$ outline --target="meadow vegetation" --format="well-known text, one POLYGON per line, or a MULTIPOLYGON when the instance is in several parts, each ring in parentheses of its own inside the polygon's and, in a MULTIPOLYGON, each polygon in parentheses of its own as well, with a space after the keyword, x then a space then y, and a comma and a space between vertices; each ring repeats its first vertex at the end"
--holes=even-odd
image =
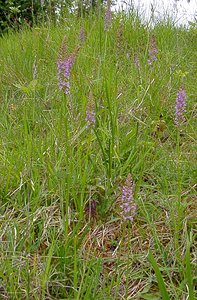
POLYGON ((84 18, 70 15, 61 23, 28 28, 2 36, 0 40, 0 126, 1 130, 0 165, 0 260, 0 299, 82 299, 86 300, 123 299, 163 299, 194 300, 197 296, 196 285, 197 239, 196 214, 197 205, 196 188, 196 146, 197 52, 196 48, 197 28, 177 28, 170 22, 160 22, 153 28, 142 23, 134 12, 114 14, 107 24, 101 11, 97 14, 90 14, 84 18), (180 89, 186 93, 186 108, 180 121, 176 117, 176 100, 180 89), (65 77, 65 63, 69 58, 73 59, 65 77), (64 64, 58 77, 58 62, 64 64), (123 202, 130 192, 129 202, 123 202), (132 203, 130 210, 125 209, 132 203))

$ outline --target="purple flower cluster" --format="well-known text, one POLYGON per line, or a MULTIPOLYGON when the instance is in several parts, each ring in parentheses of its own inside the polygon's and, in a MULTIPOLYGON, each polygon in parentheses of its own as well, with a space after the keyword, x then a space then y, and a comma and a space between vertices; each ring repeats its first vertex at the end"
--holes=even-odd
POLYGON ((121 199, 122 203, 120 207, 121 207, 122 211, 123 220, 129 220, 132 222, 137 209, 136 205, 133 200, 133 183, 131 174, 128 174, 127 178, 123 187, 122 186, 122 190, 121 199))
POLYGON ((59 50, 59 55, 57 65, 58 70, 58 74, 59 86, 60 90, 63 90, 65 94, 70 94, 70 76, 71 70, 76 58, 76 56, 80 48, 80 46, 76 47, 73 53, 69 55, 68 56, 67 48, 66 37, 64 37, 59 50))
POLYGON ((149 55, 148 64, 151 65, 157 60, 157 56, 158 52, 156 44, 156 42, 154 34, 152 34, 151 42, 150 44, 149 55))
POLYGON ((179 89, 177 93, 176 101, 176 105, 175 124, 178 126, 183 122, 185 121, 184 113, 186 110, 186 91, 183 85, 179 88, 179 89))
POLYGON ((59 59, 57 64, 58 68, 58 72, 59 86, 60 90, 63 90, 65 94, 70 94, 70 75, 71 69, 74 63, 74 59, 75 57, 71 55, 70 57, 63 59, 65 60, 59 59))
POLYGON ((86 116, 85 120, 87 124, 86 125, 87 128, 92 127, 94 127, 96 122, 96 115, 94 107, 94 104, 91 102, 89 102, 87 106, 86 115, 86 116))
POLYGON ((104 29, 107 31, 110 27, 112 19, 111 5, 111 1, 108 0, 107 5, 106 12, 105 10, 104 23, 104 29))

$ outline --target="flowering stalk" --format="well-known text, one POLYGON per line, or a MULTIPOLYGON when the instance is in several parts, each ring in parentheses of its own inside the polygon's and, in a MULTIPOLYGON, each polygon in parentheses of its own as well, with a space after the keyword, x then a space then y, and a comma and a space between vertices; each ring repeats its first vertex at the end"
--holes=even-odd
POLYGON ((157 56, 158 52, 156 44, 156 42, 154 34, 152 34, 152 36, 150 46, 149 53, 148 64, 151 65, 157 60, 157 56))
POLYGON ((96 122, 96 116, 94 104, 93 100, 93 96, 91 93, 89 97, 89 103, 88 101, 86 112, 86 116, 85 120, 86 122, 86 126, 87 128, 92 127, 94 127, 96 122))
POLYGON ((105 12, 104 21, 104 29, 107 31, 109 28, 111 24, 112 18, 111 5, 111 1, 109 0, 107 2, 107 7, 105 12))
POLYGON ((122 186, 122 190, 121 199, 122 203, 120 206, 122 210, 122 216, 124 221, 126 220, 130 220, 132 223, 135 214, 136 212, 136 205, 133 200, 133 189, 134 185, 133 183, 131 174, 128 174, 127 178, 123 187, 122 186))
POLYGON ((83 26, 81 26, 80 29, 80 34, 79 39, 80 37, 80 42, 83 44, 85 41, 85 31, 83 26))
POLYGON ((59 86, 60 90, 63 90, 65 94, 70 94, 70 83, 69 78, 70 80, 70 74, 72 66, 73 66, 74 60, 72 56, 69 57, 63 61, 59 60, 58 63, 58 72, 59 86))
POLYGON ((66 48, 65 37, 60 48, 58 62, 57 61, 58 74, 59 86, 60 90, 63 90, 65 94, 70 94, 70 75, 72 67, 75 61, 76 55, 79 49, 79 48, 76 49, 73 54, 69 55, 67 53, 66 48))
POLYGON ((175 122, 176 126, 178 126, 183 122, 185 121, 184 113, 186 110, 186 91, 183 85, 179 88, 179 89, 177 93, 176 101, 176 105, 175 110, 176 108, 175 118, 175 122))
MULTIPOLYGON (((180 235, 181 229, 183 225, 182 223, 184 218, 184 213, 182 199, 182 176, 183 178, 182 171, 182 160, 181 155, 182 157, 181 148, 181 131, 177 129, 177 139, 176 143, 177 155, 177 160, 176 158, 177 164, 177 200, 175 208, 176 212, 174 219, 175 227, 175 240, 176 248, 180 247, 180 235)), ((181 123, 185 121, 185 118, 184 113, 186 110, 186 93, 185 89, 183 85, 181 85, 178 90, 176 99, 175 114, 175 124, 178 129, 181 124, 181 123)))
POLYGON ((117 47, 120 51, 122 49, 123 45, 123 25, 124 24, 120 23, 117 33, 116 40, 117 47))

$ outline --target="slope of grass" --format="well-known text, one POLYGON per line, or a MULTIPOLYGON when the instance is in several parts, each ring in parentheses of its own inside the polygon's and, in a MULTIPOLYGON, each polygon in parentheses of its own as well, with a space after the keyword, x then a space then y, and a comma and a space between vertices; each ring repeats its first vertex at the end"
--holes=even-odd
POLYGON ((175 28, 169 24, 157 24, 153 30, 142 24, 134 14, 125 15, 121 13, 114 16, 109 30, 104 30, 103 16, 90 16, 85 19, 70 17, 57 27, 38 27, 7 35, 0 40, 0 103, 1 144, 0 151, 0 201, 1 205, 0 228, 0 260, 0 299, 163 299, 194 299, 197 295, 195 288, 196 278, 196 148, 196 110, 197 88, 195 80, 197 73, 196 29, 175 28), (66 96, 58 87, 57 64, 60 46, 64 37, 67 55, 71 54, 79 47, 70 76, 71 94, 66 96), (121 210, 120 192, 129 173, 133 176, 134 199, 137 209, 133 222, 123 222, 121 210), (187 102, 186 121, 177 128, 175 124, 175 103, 178 89, 183 83, 186 90, 187 102), (158 51, 157 60, 150 66, 147 61, 153 33, 158 51), (87 127, 86 112, 91 103, 96 116, 96 125, 87 127), (80 39, 80 28, 84 28, 85 36, 84 43, 80 39))

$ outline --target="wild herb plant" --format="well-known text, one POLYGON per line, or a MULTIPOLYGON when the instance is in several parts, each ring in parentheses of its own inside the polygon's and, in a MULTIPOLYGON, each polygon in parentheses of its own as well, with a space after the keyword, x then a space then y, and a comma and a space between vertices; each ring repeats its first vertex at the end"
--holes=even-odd
POLYGON ((1 131, 0 198, 1 202, 0 235, 1 241, 0 298, 5 299, 181 299, 195 299, 196 268, 196 129, 196 109, 197 87, 194 80, 197 74, 195 41, 197 33, 195 29, 178 28, 169 23, 158 23, 154 29, 142 24, 134 12, 113 14, 106 31, 105 17, 102 11, 98 15, 90 14, 85 19, 69 15, 62 24, 27 29, 4 36, 0 41, 1 82, 0 87, 1 110, 0 119, 1 131), (187 93, 187 112, 185 108, 184 88, 187 93), (136 185, 133 189, 131 178, 136 185), (181 125, 177 125, 181 117, 181 125), (57 62, 59 71, 58 79, 57 62))

